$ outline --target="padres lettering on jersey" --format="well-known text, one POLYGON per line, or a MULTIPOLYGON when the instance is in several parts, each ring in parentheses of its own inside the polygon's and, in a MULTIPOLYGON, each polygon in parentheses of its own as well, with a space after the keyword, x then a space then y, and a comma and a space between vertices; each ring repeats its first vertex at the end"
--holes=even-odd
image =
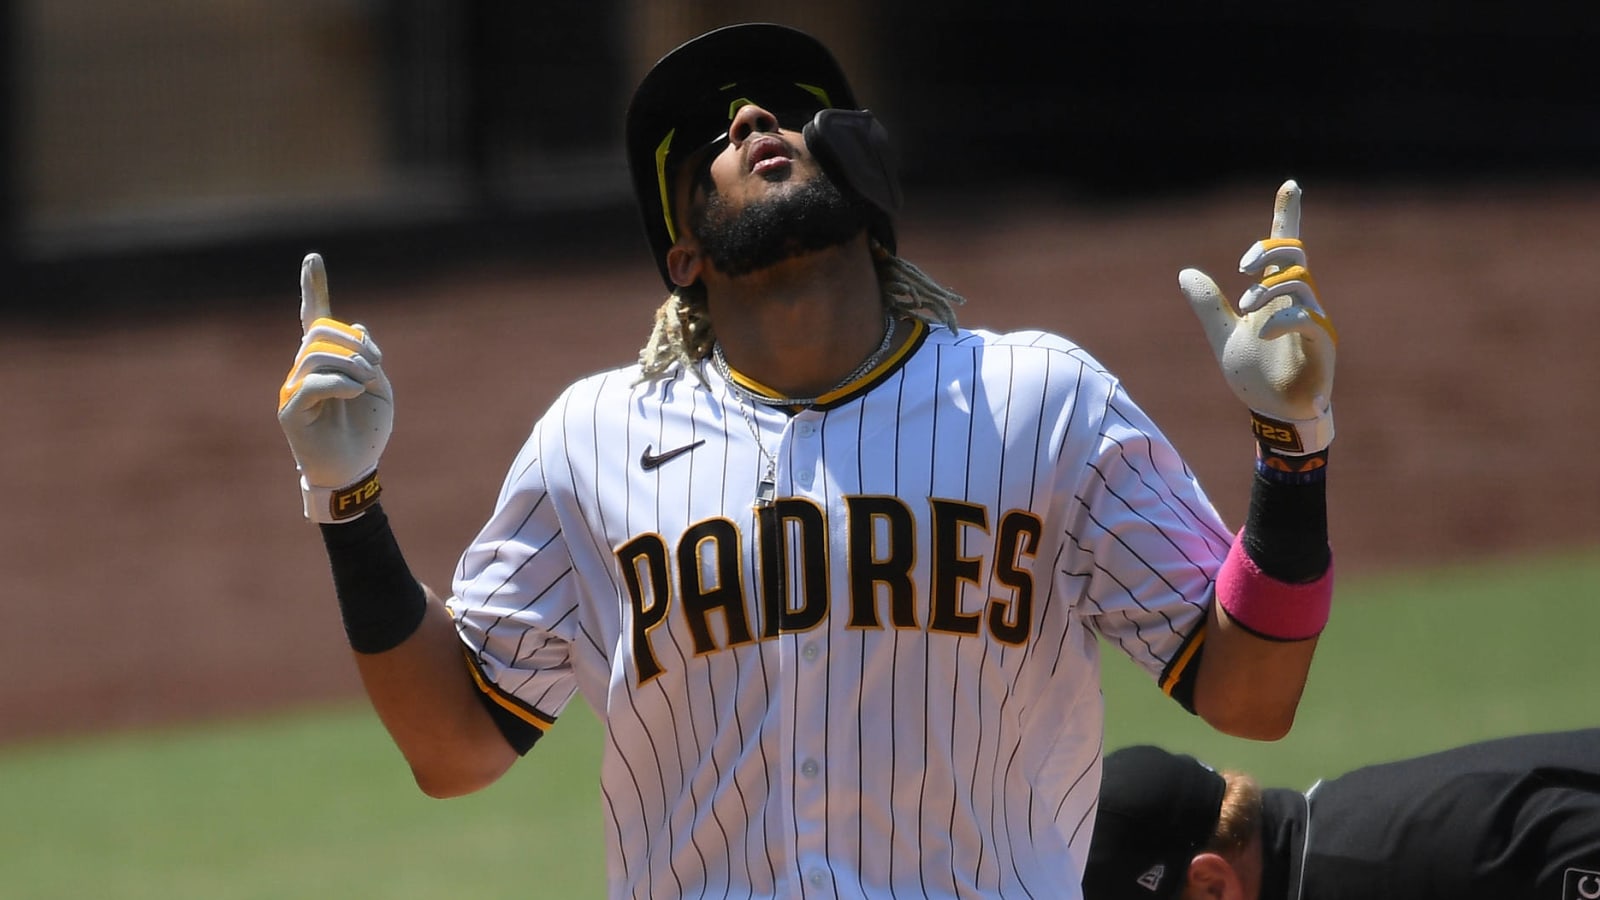
MULTIPOLYGON (((659 675, 663 667, 649 644, 650 633, 677 607, 685 617, 697 655, 754 640, 750 623, 758 620, 761 639, 817 628, 832 611, 827 579, 829 526, 824 511, 810 500, 785 499, 760 510, 757 529, 762 577, 759 608, 741 578, 738 526, 723 517, 692 524, 673 548, 658 534, 641 535, 616 550, 629 596, 634 667, 640 685, 659 675), (719 646, 709 620, 714 612, 722 615, 727 643, 719 646), (784 561, 792 555, 799 560, 800 578, 791 575, 784 561), (703 566, 715 571, 717 578, 708 584, 700 575, 703 566)), ((934 558, 932 589, 919 593, 912 580, 917 518, 902 500, 892 497, 843 496, 848 515, 841 527, 847 534, 851 552, 845 564, 849 595, 849 626, 855 628, 880 628, 879 585, 889 591, 888 622, 895 628, 931 630, 954 635, 988 635, 1008 645, 1026 641, 1032 620, 1033 578, 1019 563, 1032 557, 1042 532, 1038 517, 1021 510, 1004 513, 988 557, 961 555, 969 533, 989 534, 987 509, 958 501, 931 498, 934 558), (983 568, 994 564, 996 580, 1010 590, 1009 596, 988 598, 981 610, 967 611, 960 606, 962 584, 980 584, 983 568), (879 558, 869 538, 882 525, 891 539, 885 555, 879 558), (927 597, 932 608, 917 609, 914 597, 927 597)))
POLYGON ((1157 678, 1196 632, 1231 536, 1173 448, 1093 357, 1050 334, 933 330, 917 324, 915 339, 852 391, 801 413, 745 405, 711 367, 640 385, 636 367, 604 373, 573 384, 539 422, 507 475, 494 515, 460 560, 450 608, 482 682, 498 701, 543 727, 579 692, 607 723, 602 775, 611 897, 1072 896, 1089 838, 1102 736, 1097 650, 1102 636, 1157 678), (771 460, 774 501, 755 509, 771 460))

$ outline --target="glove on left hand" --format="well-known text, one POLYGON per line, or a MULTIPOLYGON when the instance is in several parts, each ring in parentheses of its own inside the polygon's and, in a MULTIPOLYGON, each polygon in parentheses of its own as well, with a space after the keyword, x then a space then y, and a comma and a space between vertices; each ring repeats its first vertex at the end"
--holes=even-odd
POLYGON ((1263 446, 1280 455, 1301 456, 1325 450, 1334 436, 1331 395, 1338 334, 1318 301, 1299 236, 1300 188, 1292 179, 1279 188, 1270 238, 1253 244, 1241 258, 1240 271, 1261 277, 1234 305, 1211 278, 1197 269, 1183 269, 1178 284, 1201 322, 1231 390, 1251 409, 1256 436, 1263 446))
POLYGON ((303 337, 297 356, 280 391, 278 417, 300 472, 305 516, 314 523, 341 523, 361 516, 378 497, 377 464, 392 431, 393 405, 391 386, 381 367, 381 353, 364 326, 347 324, 331 318, 325 269, 320 254, 306 255, 301 268, 301 317, 303 337))

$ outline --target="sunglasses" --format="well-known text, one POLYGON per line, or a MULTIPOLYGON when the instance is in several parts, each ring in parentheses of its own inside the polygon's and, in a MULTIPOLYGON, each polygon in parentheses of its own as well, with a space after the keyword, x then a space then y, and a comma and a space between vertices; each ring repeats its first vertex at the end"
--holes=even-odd
POLYGON ((766 82, 743 85, 735 82, 723 87, 701 101, 690 105, 681 122, 668 130, 654 152, 662 212, 669 240, 675 242, 677 237, 672 211, 671 185, 683 164, 697 154, 726 140, 730 124, 740 109, 754 103, 774 115, 782 128, 799 132, 820 110, 833 107, 827 93, 820 87, 797 83, 766 82))

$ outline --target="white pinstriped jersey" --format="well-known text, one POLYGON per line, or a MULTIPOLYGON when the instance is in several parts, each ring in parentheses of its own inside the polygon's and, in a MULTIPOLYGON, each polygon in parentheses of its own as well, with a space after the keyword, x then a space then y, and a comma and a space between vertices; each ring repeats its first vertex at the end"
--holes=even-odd
POLYGON ((711 365, 640 384, 636 366, 595 375, 569 387, 536 426, 507 476, 494 515, 460 560, 450 607, 490 697, 542 729, 580 692, 607 725, 601 776, 611 897, 1075 897, 1097 797, 1103 726, 1096 633, 1160 678, 1198 630, 1231 535, 1177 453, 1110 375, 1082 349, 1055 334, 934 330, 917 322, 915 338, 862 381, 797 414, 742 403, 711 365), (767 461, 754 432, 776 464, 776 503, 759 513, 752 508, 767 461))

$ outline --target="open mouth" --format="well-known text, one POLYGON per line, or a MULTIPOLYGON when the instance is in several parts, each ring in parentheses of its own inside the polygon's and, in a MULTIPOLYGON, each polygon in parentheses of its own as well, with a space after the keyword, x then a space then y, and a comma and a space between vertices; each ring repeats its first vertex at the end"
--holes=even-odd
POLYGON ((789 146, 777 137, 762 137, 752 142, 747 153, 747 163, 751 172, 758 175, 767 176, 777 174, 787 169, 792 163, 789 146))

